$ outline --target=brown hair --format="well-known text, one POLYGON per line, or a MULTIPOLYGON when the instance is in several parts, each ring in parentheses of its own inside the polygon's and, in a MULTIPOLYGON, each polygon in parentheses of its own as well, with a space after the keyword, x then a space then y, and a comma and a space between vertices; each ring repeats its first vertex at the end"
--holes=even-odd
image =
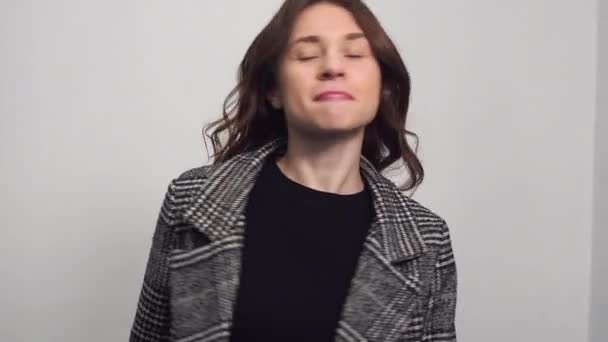
POLYGON ((368 39, 373 53, 379 64, 382 78, 382 90, 378 111, 374 119, 365 129, 362 153, 380 172, 401 158, 409 171, 410 181, 399 187, 403 190, 408 190, 420 184, 424 176, 424 171, 420 161, 408 143, 406 136, 412 134, 418 143, 418 136, 405 128, 410 96, 410 77, 397 49, 369 8, 360 0, 286 0, 271 20, 256 37, 246 52, 238 71, 238 83, 229 93, 223 104, 223 117, 211 123, 203 129, 203 134, 211 139, 214 151, 214 163, 224 161, 240 153, 254 149, 276 138, 287 136, 286 120, 282 109, 276 109, 268 102, 268 94, 276 85, 276 79, 281 56, 288 42, 293 24, 299 13, 310 5, 322 2, 328 2, 342 7, 350 11, 368 39), (228 140, 223 146, 219 139, 220 132, 228 130, 228 140), (214 132, 210 135, 206 132, 215 127, 214 132))

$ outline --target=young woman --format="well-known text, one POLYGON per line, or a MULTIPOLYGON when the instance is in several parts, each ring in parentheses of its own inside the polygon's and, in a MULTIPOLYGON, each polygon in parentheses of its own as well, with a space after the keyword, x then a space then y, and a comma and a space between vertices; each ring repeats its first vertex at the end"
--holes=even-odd
POLYGON ((209 127, 217 127, 211 136, 215 153, 213 163, 185 171, 170 182, 158 219, 130 338, 131 341, 436 341, 456 341, 455 316, 457 275, 448 226, 442 218, 403 193, 421 183, 424 169, 406 139, 405 125, 410 93, 410 78, 398 52, 371 11, 359 0, 287 0, 250 46, 240 66, 239 83, 229 96, 238 96, 234 106, 209 127), (403 161, 411 180, 400 188, 380 173, 396 161, 403 161), (217 135, 227 130, 227 141, 222 144, 217 135))

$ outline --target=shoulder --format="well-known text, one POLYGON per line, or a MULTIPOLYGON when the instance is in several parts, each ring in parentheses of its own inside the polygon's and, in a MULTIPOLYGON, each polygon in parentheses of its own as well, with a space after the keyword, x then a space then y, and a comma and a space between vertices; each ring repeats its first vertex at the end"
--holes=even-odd
POLYGON ((179 196, 182 202, 188 202, 188 197, 193 197, 202 190, 210 172, 216 165, 210 164, 190 168, 180 171, 171 181, 169 187, 169 192, 175 196, 179 196))
POLYGON ((175 177, 174 181, 179 182, 189 181, 206 178, 213 165, 209 164, 210 165, 204 165, 187 169, 182 171, 175 177))
POLYGON ((185 192, 192 192, 200 188, 202 183, 207 177, 209 171, 212 165, 203 165, 183 170, 174 176, 170 181, 168 185, 167 194, 175 196, 176 194, 185 192))
POLYGON ((440 270, 445 273, 454 270, 456 264, 450 230, 445 219, 437 213, 413 199, 401 193, 409 212, 424 243, 431 255, 434 255, 436 269, 440 270))
POLYGON ((194 200, 203 188, 205 180, 213 165, 204 165, 187 169, 180 172, 168 182, 161 210, 161 218, 171 225, 179 224, 183 213, 186 210, 191 206, 194 200))
POLYGON ((427 206, 408 196, 399 189, 398 194, 400 201, 405 207, 406 213, 411 216, 422 239, 427 246, 433 248, 440 248, 451 244, 451 238, 450 229, 445 219, 437 212, 431 209, 427 206))

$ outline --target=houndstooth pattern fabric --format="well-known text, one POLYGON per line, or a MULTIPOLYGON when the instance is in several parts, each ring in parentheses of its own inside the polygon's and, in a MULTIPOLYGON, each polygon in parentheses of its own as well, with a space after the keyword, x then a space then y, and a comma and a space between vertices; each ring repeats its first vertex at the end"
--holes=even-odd
MULTIPOLYGON (((160 209, 130 335, 130 342, 161 342, 228 341, 238 285, 245 226, 245 209, 249 193, 264 162, 271 154, 285 151, 286 139, 280 138, 221 163, 194 168, 184 172, 170 182, 160 209)), ((374 217, 336 330, 335 341, 431 342, 456 342, 455 314, 457 293, 456 265, 448 226, 442 218, 406 195, 376 170, 370 162, 361 156, 361 172, 370 185, 374 206, 374 217)))

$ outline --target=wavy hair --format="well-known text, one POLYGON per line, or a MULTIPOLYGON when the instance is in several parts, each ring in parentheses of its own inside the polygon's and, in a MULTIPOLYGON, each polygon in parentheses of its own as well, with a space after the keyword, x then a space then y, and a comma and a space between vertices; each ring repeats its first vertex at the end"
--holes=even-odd
POLYGON ((274 139, 287 137, 286 117, 282 109, 275 109, 268 100, 268 95, 276 85, 280 59, 287 45, 294 22, 299 13, 309 6, 322 2, 332 3, 349 11, 363 31, 370 44, 373 53, 380 67, 382 82, 381 96, 376 116, 365 128, 363 144, 361 153, 381 172, 398 160, 402 160, 407 168, 410 179, 398 187, 402 190, 409 190, 420 185, 424 176, 424 169, 415 152, 408 143, 407 135, 413 136, 418 146, 418 135, 406 129, 406 121, 410 97, 411 83, 409 74, 397 49, 369 8, 360 0, 286 0, 270 21, 255 38, 247 50, 239 66, 236 85, 224 100, 222 117, 210 123, 203 128, 203 135, 211 139, 214 151, 213 163, 224 161, 240 153, 255 149, 274 139), (223 132, 227 132, 227 141, 223 144, 219 138, 223 132))

